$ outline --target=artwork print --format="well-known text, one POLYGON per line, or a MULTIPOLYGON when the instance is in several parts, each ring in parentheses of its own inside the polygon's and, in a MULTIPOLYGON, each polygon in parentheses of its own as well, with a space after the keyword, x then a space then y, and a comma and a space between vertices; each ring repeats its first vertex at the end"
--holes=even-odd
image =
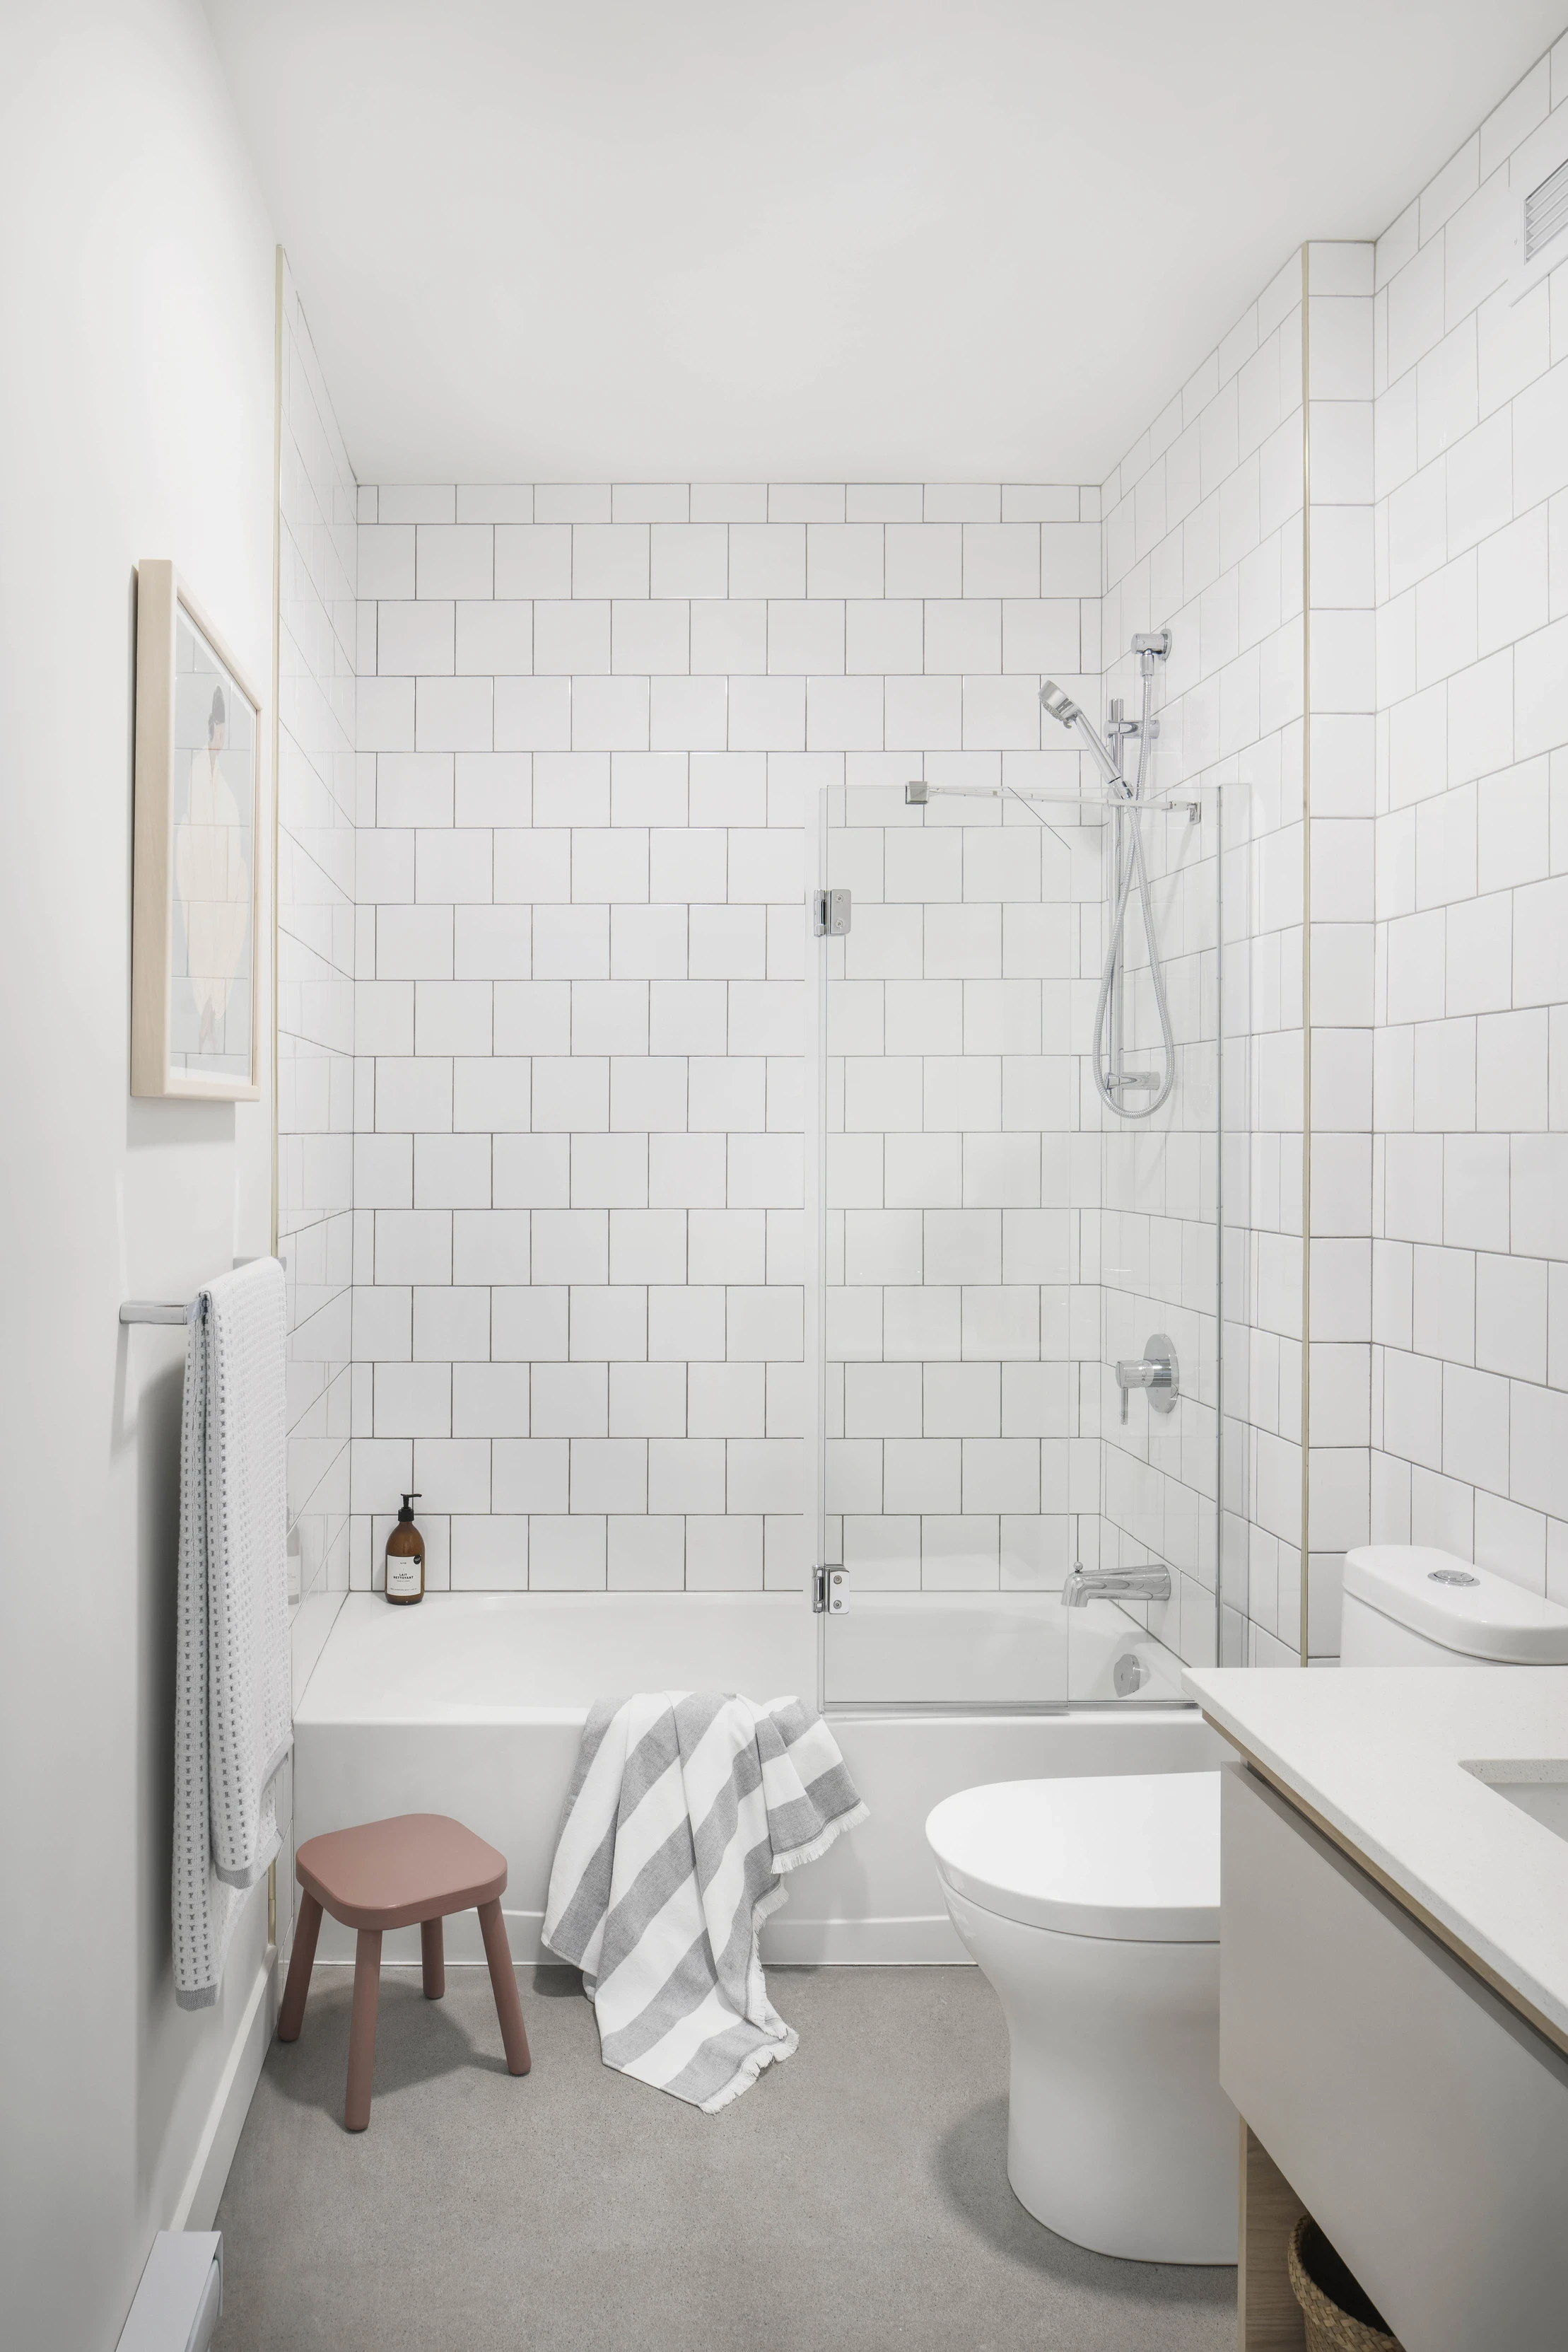
POLYGON ((261 709, 258 699, 216 632, 167 561, 147 561, 138 569, 131 1085, 133 1094, 230 1100, 256 1095, 261 709))
POLYGON ((256 713, 217 656, 182 608, 176 618, 171 1033, 171 1061, 177 1069, 246 1076, 250 1074, 254 972, 256 713))

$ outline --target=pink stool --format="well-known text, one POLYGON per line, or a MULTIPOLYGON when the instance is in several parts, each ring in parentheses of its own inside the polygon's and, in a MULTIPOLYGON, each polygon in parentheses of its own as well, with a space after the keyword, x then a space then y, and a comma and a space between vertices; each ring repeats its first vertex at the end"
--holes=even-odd
POLYGON ((382 1934, 388 1929, 421 1924, 423 1995, 438 2000, 445 1991, 442 1918, 469 1906, 477 1908, 509 2073, 516 2076, 530 2071, 530 2053, 499 1901, 508 1875, 505 1857, 454 1819, 435 1814, 408 1814, 317 1836, 298 1849, 295 1872, 303 1892, 277 2032, 280 2042, 293 2042, 300 2033, 322 1912, 358 1931, 345 2106, 345 2128, 362 2132, 370 2117, 382 1934))

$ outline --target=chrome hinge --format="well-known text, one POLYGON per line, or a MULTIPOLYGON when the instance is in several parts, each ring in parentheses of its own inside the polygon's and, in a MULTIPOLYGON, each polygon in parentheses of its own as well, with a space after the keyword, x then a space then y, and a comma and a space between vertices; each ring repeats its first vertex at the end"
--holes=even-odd
POLYGON ((847 1571, 842 1566, 819 1566, 812 1570, 812 1606, 814 1613, 843 1613, 849 1606, 849 1579, 847 1571))
POLYGON ((814 903, 814 928, 816 936, 843 936, 850 932, 852 926, 852 895, 849 889, 823 889, 816 892, 814 903))

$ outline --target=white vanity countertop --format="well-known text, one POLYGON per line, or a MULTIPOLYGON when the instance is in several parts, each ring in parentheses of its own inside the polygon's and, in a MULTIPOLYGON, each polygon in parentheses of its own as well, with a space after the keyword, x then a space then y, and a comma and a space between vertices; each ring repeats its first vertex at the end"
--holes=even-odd
POLYGON ((1500 1990, 1568 2049, 1568 1842, 1462 1768, 1466 1761, 1568 1759, 1568 1667, 1471 1669, 1367 1669, 1293 1673, 1261 1669, 1188 1669, 1183 1684, 1211 1722, 1433 1925, 1500 1990))

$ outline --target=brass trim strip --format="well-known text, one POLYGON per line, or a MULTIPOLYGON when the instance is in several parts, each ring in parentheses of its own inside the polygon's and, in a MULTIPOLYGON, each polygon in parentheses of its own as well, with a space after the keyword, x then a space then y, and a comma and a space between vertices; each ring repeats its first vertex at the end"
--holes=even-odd
MULTIPOLYGON (((275 380, 273 600, 271 726, 272 742, 271 1003, 270 1071, 272 1167, 270 1222, 271 1254, 277 1256, 280 1215, 278 1003, 279 916, 279 691, 280 682, 283 402, 284 247, 277 246, 275 262, 275 380)), ((267 1943, 275 1950, 277 1943, 277 1861, 267 1871, 267 1943)))
POLYGON ((271 1254, 278 1255, 280 1170, 279 1166, 278 948, 279 808, 280 793, 279 743, 279 692, 280 683, 283 400, 283 295, 286 257, 283 247, 277 246, 275 264, 275 381, 273 600, 271 729, 272 736, 271 1036, 270 1053, 272 1151, 271 1254))
POLYGON ((1299 1662, 1305 1668, 1310 1659, 1311 1268, 1312 1106, 1311 776, 1312 678, 1311 665, 1312 572, 1311 552, 1310 244, 1301 247, 1302 553, 1302 945, 1301 1250, 1301 1468, 1299 1624, 1299 1662))

